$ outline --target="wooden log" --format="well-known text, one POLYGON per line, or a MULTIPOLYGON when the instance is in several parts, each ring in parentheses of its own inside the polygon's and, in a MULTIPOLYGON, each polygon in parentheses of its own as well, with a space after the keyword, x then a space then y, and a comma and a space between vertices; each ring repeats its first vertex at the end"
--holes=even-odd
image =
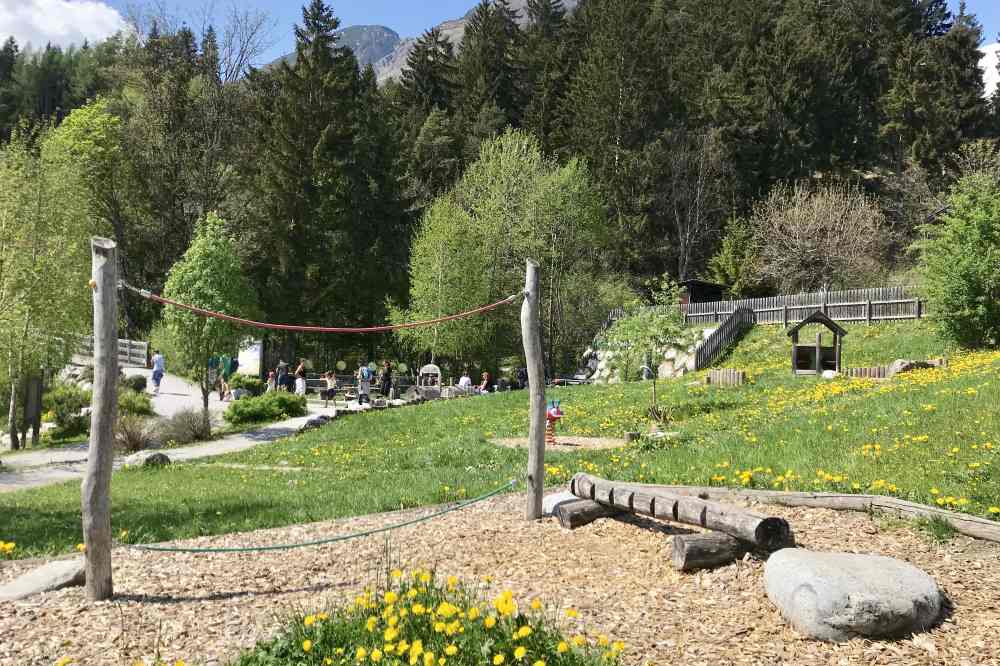
POLYGON ((954 512, 887 496, 796 491, 779 491, 709 487, 650 485, 633 485, 638 492, 653 493, 658 491, 720 501, 752 501, 790 507, 805 507, 855 511, 870 513, 879 511, 907 519, 926 518, 938 518, 949 523, 958 533, 984 540, 1000 543, 1000 522, 988 519, 954 512))
POLYGON ((115 242, 95 237, 92 241, 92 277, 94 325, 94 377, 92 397, 91 427, 86 475, 81 487, 82 523, 86 556, 85 560, 86 596, 91 602, 110 599, 113 593, 111 555, 110 490, 113 459, 114 430, 117 410, 118 357, 117 342, 117 254, 115 242))
POLYGON ((545 379, 540 327, 540 294, 538 270, 540 265, 531 259, 526 259, 525 290, 521 313, 521 329, 529 382, 529 427, 527 484, 527 499, 525 515, 527 520, 541 519, 545 477, 544 462, 545 440, 545 379))
POLYGON ((586 474, 581 473, 574 476, 570 484, 570 491, 578 497, 593 500, 605 505, 648 516, 697 526, 721 532, 747 542, 756 548, 770 552, 794 545, 794 537, 790 526, 784 519, 757 514, 734 506, 708 501, 695 497, 669 492, 661 488, 606 480, 586 474))
POLYGON ((612 517, 620 513, 618 510, 590 500, 581 499, 577 501, 565 502, 556 507, 555 514, 563 528, 572 530, 586 525, 600 518, 612 517))
POLYGON ((716 532, 695 534, 675 535, 672 541, 672 564, 675 569, 687 572, 725 565, 742 557, 751 550, 747 544, 729 535, 716 532))

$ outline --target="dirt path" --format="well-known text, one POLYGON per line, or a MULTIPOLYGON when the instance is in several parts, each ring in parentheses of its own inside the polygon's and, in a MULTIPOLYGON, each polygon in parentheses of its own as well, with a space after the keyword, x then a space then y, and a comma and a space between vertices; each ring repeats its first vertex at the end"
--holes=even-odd
MULTIPOLYGON (((788 628, 764 594, 760 561, 740 562, 705 574, 681 574, 670 568, 669 536, 674 528, 659 522, 603 520, 573 532, 562 530, 554 520, 523 521, 523 495, 503 497, 392 534, 393 566, 435 568, 441 575, 459 575, 466 583, 483 584, 485 594, 509 587, 523 604, 537 595, 551 611, 571 606, 580 610, 577 621, 558 614, 568 633, 603 633, 626 642, 625 664, 672 664, 721 666, 731 664, 955 664, 998 664, 1000 624, 1000 546, 961 537, 941 546, 909 528, 876 521, 865 514, 812 509, 767 508, 791 521, 802 547, 885 554, 906 560, 933 574, 955 607, 937 628, 912 640, 893 642, 854 641, 838 645, 809 641, 788 628), (487 591, 483 577, 493 578, 487 591)), ((68 654, 83 664, 119 664, 152 657, 159 639, 162 659, 219 666, 279 629, 290 613, 309 611, 357 593, 380 565, 381 537, 293 551, 258 554, 185 555, 115 551, 115 601, 88 605, 77 588, 0 606, 0 665, 48 665, 68 654)), ((410 511, 189 541, 199 545, 248 545, 312 539, 395 523, 422 512, 410 511)), ((0 563, 0 583, 33 566, 26 562, 0 563)))
MULTIPOLYGON (((8 471, 0 472, 0 493, 50 485, 84 477, 88 452, 84 445, 70 450, 61 449, 32 452, 40 455, 29 457, 29 453, 3 460, 8 471)), ((183 447, 161 450, 174 462, 192 461, 242 451, 292 435, 311 418, 319 414, 333 415, 333 409, 326 410, 315 405, 309 405, 310 412, 307 416, 291 419, 248 432, 231 435, 209 442, 183 447)), ((131 456, 115 458, 115 470, 126 464, 139 464, 153 451, 145 451, 131 456)))

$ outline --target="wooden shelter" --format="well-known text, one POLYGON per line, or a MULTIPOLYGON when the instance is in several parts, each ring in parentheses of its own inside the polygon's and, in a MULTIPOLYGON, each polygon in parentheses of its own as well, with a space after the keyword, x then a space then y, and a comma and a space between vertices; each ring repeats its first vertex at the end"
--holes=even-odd
POLYGON ((818 375, 828 370, 840 372, 842 368, 842 339, 848 332, 820 310, 817 310, 788 330, 788 335, 792 340, 792 370, 795 375, 818 375), (799 344, 799 332, 805 326, 812 323, 824 325, 833 335, 833 346, 823 346, 823 332, 818 332, 814 344, 799 344))

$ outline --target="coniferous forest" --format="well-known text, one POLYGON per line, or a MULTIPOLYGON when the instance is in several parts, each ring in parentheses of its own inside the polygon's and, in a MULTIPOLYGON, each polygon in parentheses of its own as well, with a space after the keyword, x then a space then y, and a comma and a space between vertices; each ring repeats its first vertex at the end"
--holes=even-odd
MULTIPOLYGON (((463 310, 508 295, 523 278, 523 257, 530 252, 542 261, 548 307, 543 316, 550 360, 568 368, 611 307, 647 297, 663 277, 719 281, 735 296, 905 280, 913 258, 909 250, 955 180, 970 169, 999 168, 1000 98, 985 97, 979 47, 986 38, 974 14, 949 11, 946 0, 582 0, 570 12, 560 0, 529 0, 522 14, 504 0, 482 1, 471 14, 463 43, 454 45, 434 29, 419 37, 400 79, 381 84, 338 40, 337 4, 312 0, 295 28, 295 57, 258 69, 250 66, 253 43, 221 39, 233 26, 194 30, 153 20, 139 30, 80 47, 23 50, 12 37, 0 48, 0 141, 26 157, 57 145, 79 168, 80 187, 54 196, 75 197, 96 232, 119 243, 125 280, 159 294, 173 264, 186 252, 198 220, 212 210, 223 220, 264 320, 354 326, 463 310), (776 216, 803 208, 807 199, 820 221, 857 209, 850 232, 874 239, 860 250, 867 262, 845 257, 832 277, 814 281, 806 268, 792 278, 768 263, 775 250, 764 235, 776 216)), ((372 355, 397 346, 490 364, 515 351, 502 315, 485 325, 399 338, 279 339, 288 356, 296 346, 333 357, 350 349, 372 355)), ((125 299, 122 334, 142 338, 154 331, 161 313, 145 300, 125 299)), ((835 256, 841 228, 817 230, 835 256)), ((780 260, 816 249, 788 246, 780 260)))

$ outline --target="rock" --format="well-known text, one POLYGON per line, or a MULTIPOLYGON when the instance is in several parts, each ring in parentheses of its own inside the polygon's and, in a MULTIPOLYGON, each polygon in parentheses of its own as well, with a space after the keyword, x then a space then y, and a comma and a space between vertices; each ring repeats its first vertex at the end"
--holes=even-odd
POLYGON ((822 374, 822 378, 828 380, 832 380, 838 377, 839 373, 833 370, 825 370, 822 374))
POLYGON ((146 457, 143 462, 143 467, 163 467, 171 464, 170 458, 166 455, 162 453, 156 453, 146 457))
POLYGON ((83 586, 85 579, 84 558, 75 558, 68 560, 58 560, 50 562, 17 578, 0 588, 0 601, 12 601, 26 598, 36 594, 58 590, 68 587, 83 586))
POLYGON ((567 491, 551 493, 543 497, 542 515, 546 517, 554 515, 557 507, 562 504, 580 499, 572 493, 567 491))
POLYGON ((901 359, 896 359, 888 368, 886 377, 891 378, 898 374, 908 372, 919 369, 928 369, 936 366, 929 362, 901 359))
POLYGON ((325 425, 331 421, 331 417, 324 415, 319 415, 309 420, 298 429, 300 433, 319 428, 325 425))
POLYGON ((935 580, 925 572, 903 561, 883 556, 840 553, 820 553, 799 549, 787 548, 772 554, 766 563, 764 575, 767 594, 783 615, 799 632, 822 640, 838 642, 860 636, 870 638, 892 638, 928 629, 939 618, 943 598, 935 580))

